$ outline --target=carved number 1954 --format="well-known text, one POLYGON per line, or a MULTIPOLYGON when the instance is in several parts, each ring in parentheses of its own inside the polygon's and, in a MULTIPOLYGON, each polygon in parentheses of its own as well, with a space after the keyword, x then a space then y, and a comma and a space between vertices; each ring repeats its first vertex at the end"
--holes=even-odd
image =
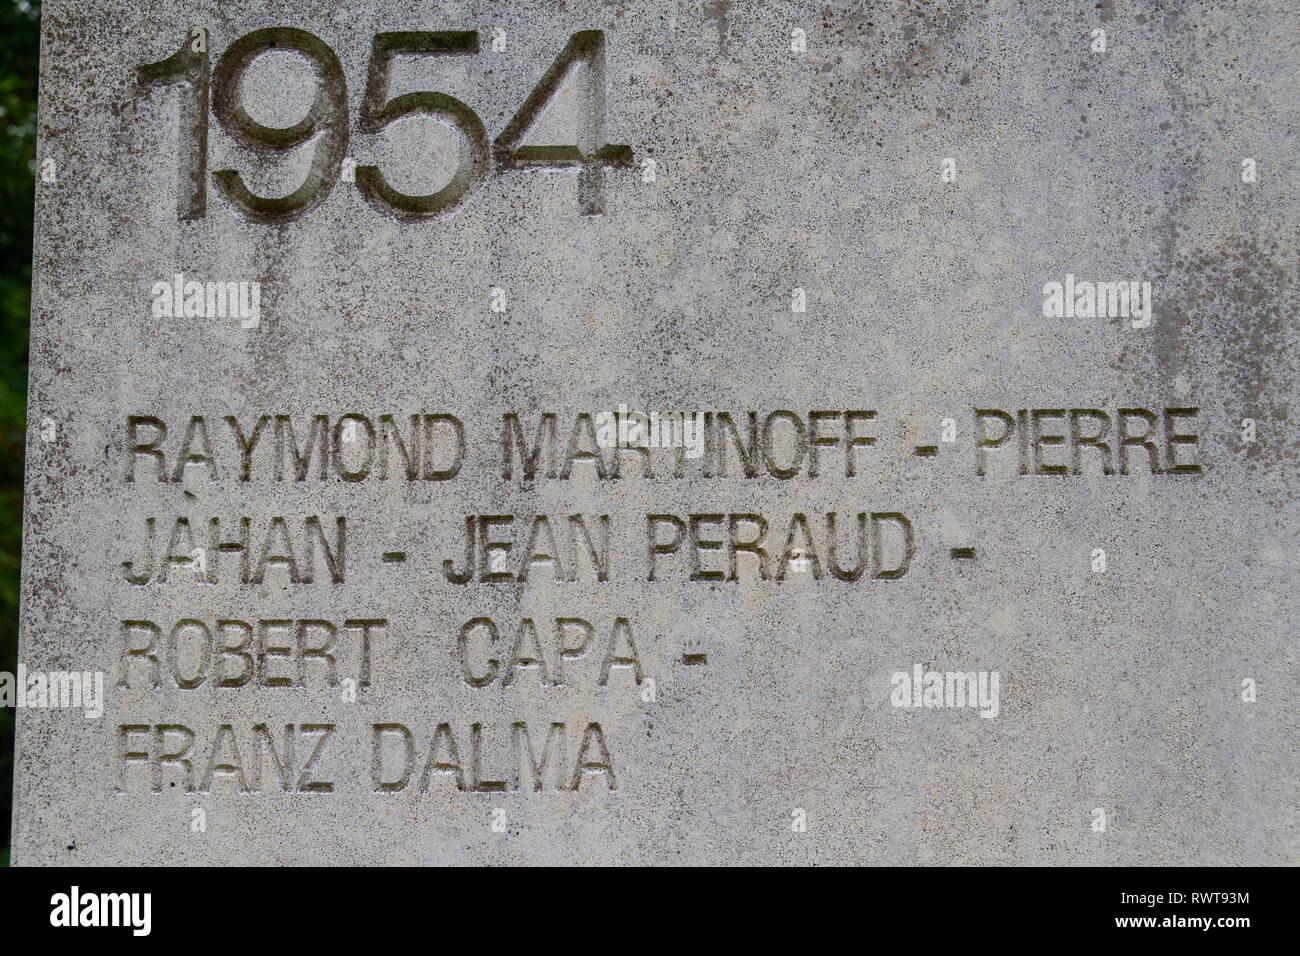
MULTIPOLYGON (((428 195, 410 195, 393 188, 376 165, 359 166, 355 169, 356 186, 376 209, 404 220, 438 218, 453 209, 494 165, 497 170, 579 167, 578 200, 582 215, 604 214, 603 175, 604 167, 627 167, 634 161, 631 146, 604 143, 604 32, 590 29, 575 33, 492 145, 490 153, 484 123, 464 101, 437 91, 414 92, 388 98, 388 76, 393 58, 400 55, 459 56, 480 52, 477 31, 413 31, 376 34, 357 127, 363 133, 378 133, 394 120, 414 115, 433 116, 456 132, 462 143, 457 166, 448 184, 428 195), (573 146, 528 146, 520 144, 572 69, 583 63, 590 72, 590 106, 573 146)), ((265 155, 281 154, 317 139, 310 169, 298 188, 283 197, 260 196, 250 190, 236 169, 215 170, 212 175, 220 191, 248 218, 262 222, 284 221, 301 215, 323 202, 338 179, 348 148, 347 91, 341 63, 333 50, 314 34, 292 27, 274 27, 251 32, 234 41, 222 54, 211 77, 213 111, 222 127, 243 146, 265 155), (250 117, 241 102, 241 78, 253 59, 271 50, 296 52, 310 60, 319 85, 306 117, 288 128, 266 127, 250 117)), ((138 67, 140 86, 177 86, 188 92, 180 109, 178 218, 186 222, 206 216, 209 66, 206 31, 194 30, 177 51, 164 60, 138 67)))

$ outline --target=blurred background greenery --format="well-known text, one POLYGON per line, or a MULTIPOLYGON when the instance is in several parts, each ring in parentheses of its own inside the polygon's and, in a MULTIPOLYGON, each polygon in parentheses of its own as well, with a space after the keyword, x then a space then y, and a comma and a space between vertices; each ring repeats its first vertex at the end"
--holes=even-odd
MULTIPOLYGON (((39 37, 39 0, 0 0, 0 671, 16 671, 26 401, 35 159, 37 72, 39 37)), ((0 828, 0 865, 8 865, 11 815, 14 709, 0 706, 0 828)))

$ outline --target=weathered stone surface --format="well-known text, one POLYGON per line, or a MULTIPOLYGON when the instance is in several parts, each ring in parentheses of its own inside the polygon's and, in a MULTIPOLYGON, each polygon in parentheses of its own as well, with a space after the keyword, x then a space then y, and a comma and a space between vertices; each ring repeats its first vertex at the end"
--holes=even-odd
MULTIPOLYGON (((542 2, 141 4, 50 0, 44 12, 38 201, 20 658, 28 671, 102 671, 104 714, 35 706, 19 714, 13 854, 20 864, 223 862, 1297 863, 1297 614, 1297 129, 1299 9, 1290 3, 789 3, 542 2), (601 478, 577 416, 628 410, 708 412, 713 450, 727 411, 748 448, 750 411, 772 439, 746 478, 740 457, 650 455, 599 448, 601 478), (154 314, 178 272, 191 281, 259 284, 242 318, 154 314), (895 706, 915 668, 996 674, 982 707, 895 706), (1135 315, 1052 317, 1050 282, 1136 281, 1135 315), (531 444, 544 412, 555 413, 558 463, 526 479, 502 441, 512 412, 531 444), (236 106, 270 127, 294 126, 315 101, 316 139, 274 154, 240 144, 236 106), (212 86, 163 87, 161 66, 196 26, 205 29, 212 86), (415 414, 422 453, 412 479, 395 451, 366 465, 370 432, 386 414, 410 445, 415 414), (369 166, 411 196, 482 171, 458 204, 365 197, 369 166), (836 513, 841 567, 864 514, 868 569, 855 581, 831 574, 826 513, 836 513), (538 755, 557 722, 566 736, 537 793, 513 746, 522 722, 538 755), (467 516, 514 516, 470 524, 503 543, 466 584, 447 577, 463 564, 467 516), (540 159, 603 156, 589 171, 507 168, 515 130, 540 159), (534 622, 546 670, 509 666, 523 618, 534 622), (549 103, 527 99, 569 43, 577 64, 549 103), (329 450, 297 471, 283 421, 301 446, 325 415, 329 450), (307 181, 306 209, 232 198, 231 169, 254 195, 285 197, 307 181), (451 110, 470 137, 429 116, 383 123, 404 108, 451 110), (555 552, 534 515, 549 515, 565 577, 527 551, 555 552), (597 580, 584 535, 600 549, 607 514, 609 574, 597 580), (245 472, 231 415, 245 438, 268 416, 245 472), (592 69, 603 42, 603 134, 592 69), (466 36, 373 38, 412 31, 478 31, 466 36)), ((204 76, 197 52, 172 65, 204 76)))

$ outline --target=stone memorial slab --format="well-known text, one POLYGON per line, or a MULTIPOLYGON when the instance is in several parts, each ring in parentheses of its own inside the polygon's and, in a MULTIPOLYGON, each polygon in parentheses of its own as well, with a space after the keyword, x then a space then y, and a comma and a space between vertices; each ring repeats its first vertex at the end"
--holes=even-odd
POLYGON ((1300 856, 1297 619, 1298 148, 1300 7, 1290 2, 823 2, 255 0, 227 3, 49 0, 44 7, 19 671, 6 688, 18 712, 13 860, 18 864, 992 863, 1083 864, 1296 863, 1300 856))

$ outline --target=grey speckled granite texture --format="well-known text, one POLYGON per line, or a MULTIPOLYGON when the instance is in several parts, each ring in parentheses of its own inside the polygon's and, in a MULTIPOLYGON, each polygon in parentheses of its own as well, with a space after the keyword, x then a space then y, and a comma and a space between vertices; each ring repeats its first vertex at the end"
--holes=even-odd
MULTIPOLYGON (((15 863, 832 863, 1247 864, 1300 862, 1297 624, 1297 254, 1300 7, 1291 2, 568 2, 49 2, 43 25, 38 185, 20 656, 27 671, 102 671, 105 710, 27 707, 18 714, 15 863), (710 412, 707 457, 616 451, 594 443, 581 417, 620 408, 710 412), (1045 285, 1067 279, 1151 282, 1152 318, 1044 316, 1045 285), (212 85, 206 154, 197 147, 196 87, 141 87, 136 67, 167 58, 192 26, 205 28, 212 85), (521 140, 537 159, 603 155, 599 169, 505 169, 511 148, 489 152, 574 34, 575 61, 521 140), (893 675, 921 671, 998 673, 997 716, 969 707, 901 706, 893 675), (258 322, 153 312, 177 272, 190 280, 259 283, 258 322), (478 30, 479 53, 397 56, 364 97, 376 33, 478 30), (530 443, 545 412, 555 413, 556 477, 503 472, 503 416, 515 412, 530 443), (459 165, 482 178, 434 219, 363 195, 369 165, 406 195, 441 190, 459 165), (452 416, 422 427, 414 479, 393 449, 381 480, 367 431, 388 415, 410 445, 409 415, 452 416), (240 144, 237 104, 259 123, 286 128, 314 110, 315 140, 275 154, 240 144), (853 581, 831 574, 826 513, 836 512, 839 566, 854 565, 858 513, 867 515, 867 570, 853 581), (276 220, 274 203, 232 201, 228 169, 255 195, 283 198, 307 181, 317 204, 276 220), (455 583, 469 516, 496 542, 470 583, 455 583), (425 115, 383 124, 385 97, 436 90, 388 109, 454 109, 468 135, 425 115), (599 551, 608 514, 608 576, 598 581, 572 515, 582 515, 599 551), (304 449, 318 415, 329 429, 298 481, 285 422, 304 449), (722 411, 748 448, 751 410, 763 445, 746 477, 722 411), (245 473, 230 415, 246 437, 267 416, 245 473), (297 29, 254 37, 242 79, 232 43, 271 26, 297 29), (203 217, 177 218, 197 182, 207 190, 203 217), (603 31, 604 127, 599 130, 598 36, 603 31)), ((378 51, 444 48, 472 40, 405 36, 378 51)))

